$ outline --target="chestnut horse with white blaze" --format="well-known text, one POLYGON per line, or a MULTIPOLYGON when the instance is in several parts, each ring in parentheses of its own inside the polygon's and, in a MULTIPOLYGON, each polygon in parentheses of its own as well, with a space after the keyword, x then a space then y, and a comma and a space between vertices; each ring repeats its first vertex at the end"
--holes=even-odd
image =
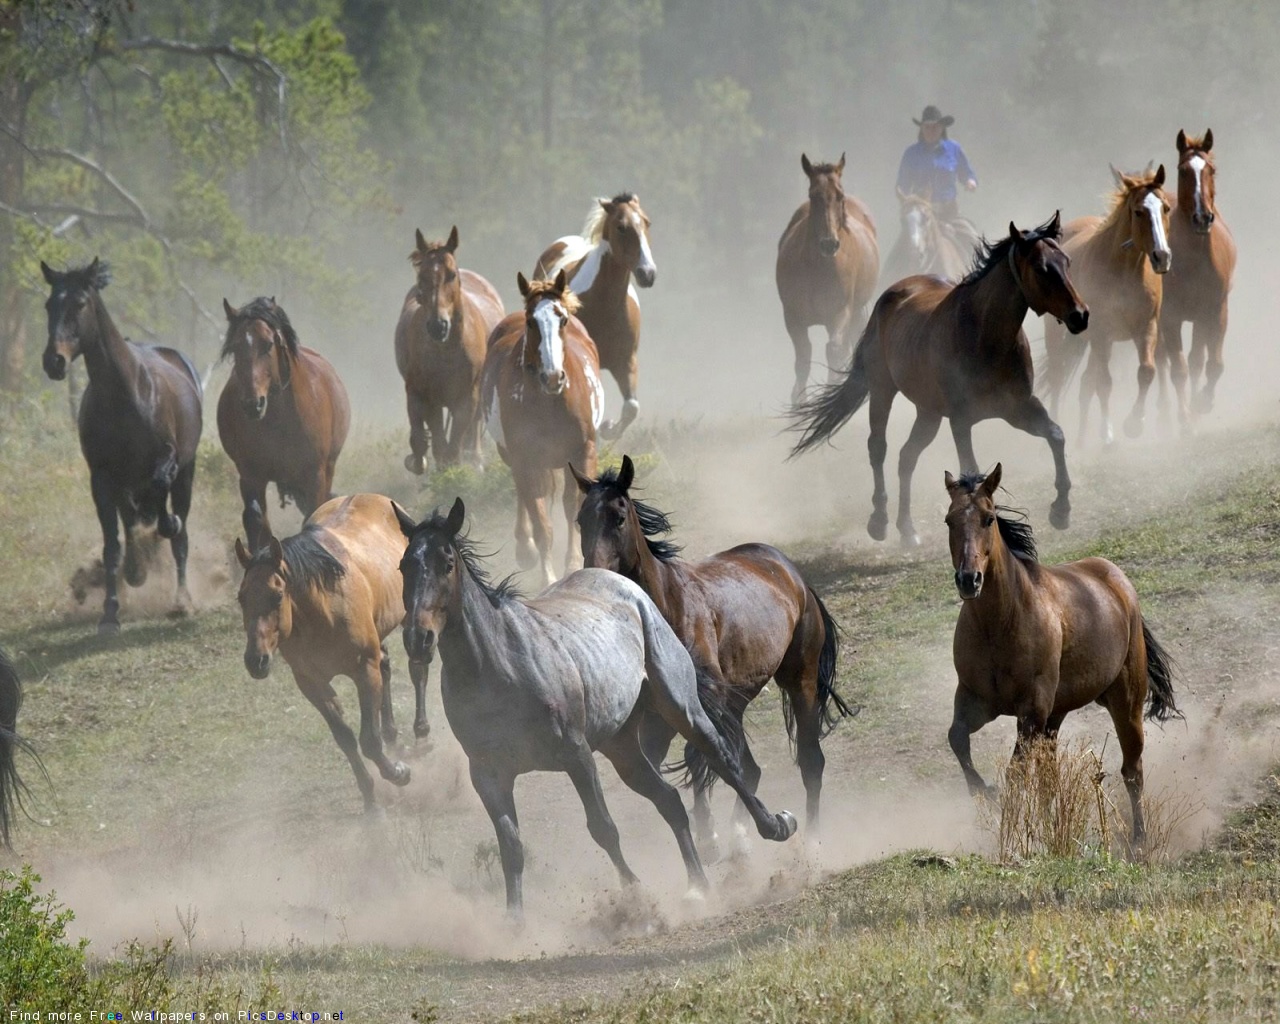
POLYGON ((777 288, 795 354, 792 402, 797 402, 807 387, 812 359, 812 347, 808 334, 810 326, 821 325, 827 332, 826 360, 830 379, 834 379, 847 365, 853 339, 865 321, 864 310, 873 297, 880 268, 876 229, 869 210, 862 201, 843 192, 842 175, 846 161, 843 153, 838 163, 812 164, 804 153, 800 164, 809 181, 809 198, 797 208, 779 241, 775 272, 777 288))
POLYGON ((1008 715, 1018 719, 1014 758, 1023 756, 1031 737, 1055 737, 1066 715, 1093 702, 1108 709, 1122 752, 1121 774, 1131 801, 1134 845, 1141 845, 1145 835, 1141 798, 1143 786, 1144 715, 1159 722, 1183 717, 1175 704, 1169 658, 1146 625, 1133 584, 1113 562, 1095 557, 1050 567, 1039 562, 1029 524, 1006 516, 993 499, 1003 472, 1000 463, 987 475, 944 476, 950 504, 946 519, 957 590, 963 601, 955 629, 953 653, 958 679, 949 741, 973 794, 989 792, 971 760, 970 735, 997 717, 1008 715))
POLYGON ((285 310, 271 298, 259 297, 238 309, 223 299, 228 326, 221 357, 233 359, 233 370, 220 396, 217 409, 218 432, 223 447, 237 468, 243 507, 242 520, 250 550, 257 551, 271 534, 266 508, 267 483, 275 482, 281 501, 293 499, 305 519, 331 497, 335 467, 350 426, 350 407, 346 389, 332 364, 315 350, 302 346, 285 310))
POLYGON ((492 333, 483 373, 482 391, 487 426, 514 478, 517 494, 516 535, 518 564, 526 570, 539 565, 544 585, 556 578, 551 567, 552 528, 546 505, 554 493, 557 475, 563 478, 562 497, 567 528, 566 573, 576 568, 578 554, 575 534, 579 495, 567 467, 570 462, 594 475, 597 461, 596 432, 602 418, 604 400, 597 349, 577 315, 578 299, 568 288, 563 269, 552 282, 529 282, 519 273, 516 280, 525 304, 524 311, 507 316, 492 333))
MULTIPOLYGON (((265 546, 251 554, 237 537, 236 554, 245 572, 238 594, 246 636, 245 667, 254 679, 266 679, 277 650, 289 665, 299 690, 319 711, 351 765, 367 811, 375 810, 374 783, 360 754, 374 762, 383 778, 401 787, 411 779, 408 767, 387 757, 382 744, 397 740, 390 693, 391 665, 384 641, 404 620, 399 566, 406 545, 393 501, 381 495, 359 494, 331 499, 314 512, 297 535, 281 540, 268 536, 265 546), (331 681, 342 674, 355 682, 360 712, 359 741, 344 719, 331 681)), ((427 667, 410 662, 410 672, 419 701, 414 733, 423 738, 429 732, 422 703, 427 667)))
POLYGON ((612 374, 623 396, 621 419, 601 424, 600 435, 611 438, 620 435, 638 414, 638 352, 641 322, 639 298, 632 281, 642 289, 654 286, 657 271, 649 241, 650 220, 636 195, 623 192, 611 199, 598 198, 587 219, 581 236, 563 236, 546 249, 539 258, 532 275, 533 281, 551 281, 564 269, 569 284, 580 303, 578 317, 597 346, 600 366, 612 374))
POLYGON ((456 465, 462 457, 478 466, 481 461, 481 429, 480 380, 489 334, 506 313, 501 298, 491 284, 479 274, 457 265, 458 229, 454 226, 446 242, 427 242, 419 229, 416 233, 416 249, 410 256, 418 280, 407 293, 395 334, 396 363, 405 385, 411 449, 404 462, 406 468, 419 476, 425 472, 428 443, 434 453, 437 468, 456 465))

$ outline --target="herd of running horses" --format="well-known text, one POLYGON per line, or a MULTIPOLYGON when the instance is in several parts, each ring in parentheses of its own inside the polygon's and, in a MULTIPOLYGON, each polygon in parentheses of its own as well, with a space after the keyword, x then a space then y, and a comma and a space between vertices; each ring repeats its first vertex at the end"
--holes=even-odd
MULTIPOLYGON (((248 673, 261 680, 279 652, 349 760, 367 810, 377 809, 370 761, 384 780, 406 786, 411 770, 386 754, 396 744, 386 640, 400 629, 416 694, 415 737, 430 736, 424 698, 429 666, 439 651, 442 705, 497 834, 510 912, 520 913, 523 857, 513 792, 516 776, 534 770, 567 772, 585 805, 589 830, 626 882, 634 880, 601 792, 594 752, 607 756, 627 786, 651 800, 674 832, 694 891, 708 884, 701 859, 716 843, 706 790, 717 776, 731 786, 762 837, 783 842, 798 830, 790 812, 771 813, 755 794, 761 773, 742 729, 746 707, 774 679, 807 796, 806 829, 817 831, 824 762, 820 739, 853 709, 836 692, 839 626, 789 557, 767 544, 745 544, 694 563, 681 558, 664 513, 634 496, 635 464, 599 471, 596 439, 618 437, 638 415, 639 288, 656 282, 647 215, 633 193, 595 202, 582 234, 558 239, 517 282, 524 306, 510 315, 487 280, 457 264, 458 229, 442 243, 415 236, 414 276, 395 331, 395 357, 406 391, 411 472, 481 460, 485 429, 515 477, 517 560, 548 586, 529 600, 492 578, 466 534, 463 500, 420 521, 387 496, 330 496, 351 416, 346 391, 329 361, 301 343, 285 311, 270 297, 224 308, 228 324, 222 354, 233 366, 216 408, 219 439, 239 472, 244 540, 236 538, 248 673), (568 534, 565 575, 555 583, 548 504, 560 473, 568 534), (277 539, 266 515, 269 482, 307 517, 298 534, 277 539), (694 787, 693 822, 663 767, 676 735, 686 743, 681 766, 694 787), (359 696, 359 735, 344 720, 331 682, 349 676, 359 696), (617 421, 605 421, 601 370, 611 372, 625 401, 617 421)), ((989 792, 970 760, 970 734, 1002 714, 1017 717, 1017 757, 1033 737, 1055 735, 1066 714, 1095 701, 1109 710, 1120 741, 1135 843, 1142 843, 1143 719, 1177 716, 1168 659, 1145 623, 1132 584, 1114 564, 1098 557, 1051 567, 1038 562, 1030 528, 996 503, 1002 467, 981 475, 970 437, 974 422, 996 417, 1048 441, 1057 469, 1050 523, 1067 528, 1071 501, 1062 430, 1038 397, 1024 321, 1028 310, 1048 319, 1045 391, 1055 404, 1087 350, 1080 394, 1082 425, 1095 395, 1109 442, 1110 344, 1131 337, 1139 351, 1138 396, 1124 428, 1138 435, 1158 361, 1167 360, 1184 429, 1211 404, 1219 375, 1235 247, 1215 204, 1212 132, 1197 140, 1178 132, 1177 196, 1164 192, 1165 169, 1116 176, 1116 200, 1107 216, 1048 222, 978 246, 969 266, 941 250, 956 237, 920 197, 901 196, 903 234, 893 261, 909 271, 874 297, 880 272, 876 229, 866 205, 842 190, 843 164, 801 163, 810 189, 779 242, 776 281, 795 355, 795 455, 827 439, 869 401, 873 539, 887 536, 886 421, 899 391, 916 406, 916 419, 899 457, 898 530, 905 545, 917 544, 909 492, 917 457, 949 419, 962 475, 947 474, 949 540, 961 604, 954 645, 958 684, 949 741, 973 793, 989 792), (825 327, 831 381, 811 388, 810 327, 825 327), (1190 365, 1181 348, 1183 322, 1193 323, 1190 365)), ((138 530, 151 524, 170 542, 185 607, 188 516, 202 417, 200 376, 180 352, 124 340, 102 301, 108 268, 98 262, 62 272, 41 264, 50 291, 45 372, 58 381, 78 356, 89 370, 78 427, 102 531, 106 594, 99 631, 119 631, 118 571, 135 587, 147 573, 138 530)), ((11 663, 0 658, 0 837, 5 841, 24 790, 15 766, 20 689, 11 663)))

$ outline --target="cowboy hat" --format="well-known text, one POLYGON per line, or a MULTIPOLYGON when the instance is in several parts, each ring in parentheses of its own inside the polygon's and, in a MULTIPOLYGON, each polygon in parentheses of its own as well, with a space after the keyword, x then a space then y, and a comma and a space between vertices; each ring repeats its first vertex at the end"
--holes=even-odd
POLYGON ((913 123, 918 126, 926 124, 939 124, 944 128, 948 127, 954 123, 955 119, 952 115, 943 115, 937 106, 931 105, 927 105, 923 110, 921 119, 917 120, 912 118, 913 123))

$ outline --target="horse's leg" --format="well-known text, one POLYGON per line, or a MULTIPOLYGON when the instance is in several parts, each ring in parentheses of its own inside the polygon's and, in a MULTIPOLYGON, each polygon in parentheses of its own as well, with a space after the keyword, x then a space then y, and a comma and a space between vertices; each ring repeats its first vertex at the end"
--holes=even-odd
POLYGON ((360 756, 356 736, 344 719, 339 702, 329 679, 304 675, 294 668, 293 673, 298 688, 320 713, 328 726, 334 739, 350 763, 367 812, 373 812, 375 808, 373 780, 360 756))
POLYGON ((1025 399, 1008 409, 1002 418, 1016 428, 1045 439, 1049 445, 1054 460, 1056 497, 1050 508, 1049 518, 1051 525, 1058 529, 1067 529, 1070 524, 1071 505, 1069 496, 1071 485, 1066 463, 1064 434, 1057 423, 1053 421, 1041 401, 1030 394, 1025 399))
POLYGON ((888 497, 884 476, 884 464, 887 452, 886 428, 896 391, 892 387, 880 388, 872 386, 869 404, 869 421, 870 431, 867 443, 869 458, 874 480, 872 500, 874 509, 868 521, 867 530, 872 539, 883 541, 887 536, 888 515, 887 511, 888 497))
POLYGON ((428 438, 425 425, 426 417, 426 403, 421 394, 415 391, 406 383, 406 404, 410 430, 410 454, 405 457, 404 462, 405 468, 418 476, 426 472, 426 458, 428 446, 428 438))
MULTIPOLYGON (((429 664, 417 661, 409 660, 409 667, 410 676, 415 692, 415 717, 413 726, 415 737, 423 740, 428 739, 430 732, 430 726, 427 718, 425 706, 426 689, 428 681, 429 664)), ((428 750, 432 749, 429 742, 424 747, 428 750)))
MULTIPOLYGON (((558 475, 563 477, 562 501, 566 524, 566 547, 564 569, 566 575, 583 566, 583 561, 577 517, 583 496, 567 467, 558 475)), ((596 462, 594 451, 587 457, 594 468, 596 462)), ((592 477, 597 474, 593 467, 582 471, 592 477)), ((584 463, 574 462, 575 466, 584 463)))
POLYGON ((1213 409, 1216 385, 1224 370, 1224 344, 1228 313, 1227 306, 1224 300, 1218 316, 1193 322, 1193 346, 1199 343, 1202 334, 1204 338, 1202 346, 1207 356, 1205 371, 1205 385, 1203 391, 1197 396, 1197 409, 1205 414, 1213 409))
POLYGON ((179 515, 176 511, 171 515, 168 508, 171 490, 175 487, 181 471, 178 461, 176 449, 173 444, 167 444, 164 456, 160 458, 153 469, 151 490, 155 500, 155 509, 157 517, 157 534, 164 539, 174 539, 185 527, 185 515, 179 515))
POLYGON ((601 752, 611 761, 623 782, 635 792, 652 802, 674 833, 685 865, 691 892, 705 892, 709 885, 691 833, 689 819, 679 792, 664 779, 646 753, 641 735, 642 725, 647 732, 646 712, 638 708, 620 732, 600 747, 601 752))
POLYGON ((470 760, 470 775, 474 788, 494 826, 505 880, 507 915, 519 921, 523 916, 522 881, 524 856, 514 798, 514 776, 497 768, 470 760))
POLYGON ((966 418, 953 415, 950 420, 950 424, 959 460, 959 467, 962 474, 976 474, 980 472, 972 442, 972 422, 966 418))
POLYGON ((853 344, 849 336, 854 317, 853 310, 846 308, 828 330, 828 339, 826 347, 826 359, 828 371, 828 384, 836 383, 843 379, 846 369, 850 366, 853 344))
POLYGON ((267 510, 267 481, 263 479, 251 479, 241 476, 239 482, 239 486, 242 502, 242 526, 245 532, 249 554, 254 554, 264 546, 271 532, 267 510))
POLYGON ((118 610, 119 606, 117 578, 121 562, 121 550, 115 489, 108 473, 101 469, 93 469, 90 476, 91 491, 103 535, 103 552, 102 557, 105 580, 105 594, 102 617, 98 625, 98 633, 111 634, 119 632, 118 610))
MULTIPOLYGON (((825 763, 825 757, 821 748, 822 713, 819 691, 819 658, 823 643, 821 628, 806 627, 806 623, 802 622, 796 639, 775 674, 776 683, 790 702, 795 730, 796 760, 806 792, 806 833, 815 838, 819 827, 819 813, 825 763)), ((812 602, 805 618, 821 622, 812 602)))
POLYGON ((1113 444, 1114 436, 1110 418, 1109 402, 1112 389, 1112 378, 1109 368, 1111 341, 1104 338, 1099 341, 1099 337, 1091 338, 1088 361, 1081 381, 1080 404, 1080 425, 1082 441, 1087 427, 1088 409, 1092 395, 1097 394, 1101 418, 1100 435, 1104 445, 1113 444))
POLYGON ((188 515, 192 500, 193 481, 196 465, 194 459, 180 470, 173 483, 171 499, 174 516, 179 522, 179 529, 170 539, 171 551, 176 564, 177 576, 177 598, 174 613, 180 615, 188 615, 194 605, 187 584, 187 569, 189 546, 188 515))
POLYGON ((396 743, 398 732, 394 720, 394 714, 391 693, 392 666, 385 642, 380 646, 380 671, 382 686, 382 696, 380 729, 383 742, 390 745, 396 743))
POLYGON ((432 454, 437 469, 456 464, 456 451, 445 427, 445 408, 443 404, 434 401, 424 403, 425 420, 432 454))
POLYGON ((512 464, 512 473, 515 483, 517 499, 517 511, 515 528, 516 552, 517 563, 522 570, 532 569, 539 561, 539 549, 534 536, 537 503, 541 492, 542 484, 539 471, 529 471, 512 464))
POLYGON ((1193 419, 1188 392, 1188 363, 1183 349, 1182 330, 1182 321, 1178 315, 1167 313, 1162 309, 1160 339, 1161 349, 1168 361, 1170 379, 1172 383, 1177 405, 1180 428, 1184 436, 1189 435, 1193 428, 1193 419))
POLYGON ((932 441, 940 428, 941 416, 918 409, 917 416, 907 440, 900 452, 898 472, 900 492, 897 525, 903 547, 917 547, 921 542, 914 528, 911 517, 911 488, 912 476, 921 453, 932 441))
POLYGON ((144 584, 148 576, 148 565, 147 552, 143 550, 139 542, 137 532, 139 518, 136 510, 126 500, 118 510, 124 535, 123 575, 128 586, 137 588, 144 584))
POLYGON ((1139 360, 1137 372, 1138 392, 1134 405, 1124 424, 1125 434, 1131 438, 1139 437, 1143 433, 1147 395, 1155 375, 1155 366, 1154 357, 1159 335, 1158 318, 1154 317, 1135 331, 1134 340, 1139 360))
MULTIPOLYGON (((754 756, 744 731, 740 746, 740 763, 742 780, 746 789, 753 794, 757 793, 762 774, 762 770, 754 756)), ((740 826, 743 820, 749 815, 749 811, 740 796, 735 802, 733 817, 736 832, 740 826)), ((741 727, 741 716, 735 715, 739 720, 739 727, 741 727)), ((708 814, 710 813, 708 802, 708 814)))
POLYGON ((971 795, 994 795, 994 789, 988 786, 972 763, 970 736, 997 717, 963 685, 957 687, 954 699, 953 719, 948 734, 948 740, 964 774, 971 795))
POLYGON ((1146 839, 1145 823, 1141 804, 1144 780, 1142 758, 1145 742, 1143 722, 1143 701, 1138 688, 1130 677, 1134 669, 1131 658, 1121 675, 1101 699, 1108 711, 1115 727, 1122 755, 1121 773, 1131 802, 1134 847, 1139 849, 1146 839))
MULTIPOLYGON (((566 737, 567 747, 564 753, 563 767, 571 779, 586 811, 588 829, 593 839, 609 856, 624 884, 634 884, 639 880, 627 864, 621 851, 619 833, 605 803, 593 754, 584 736, 566 737)), ((638 771, 640 762, 652 769, 636 743, 634 759, 628 759, 638 771)), ((678 794, 674 794, 683 814, 684 808, 678 794)), ((688 838, 689 849, 693 850, 691 834, 688 838)), ((686 816, 685 833, 689 829, 686 816)))
POLYGON ((448 443, 452 464, 459 464, 464 458, 473 463, 478 462, 478 449, 476 443, 478 433, 475 428, 478 423, 477 413, 478 397, 474 388, 452 406, 450 411, 452 420, 448 443))
POLYGON ((398 786, 405 786, 410 780, 410 769, 401 762, 393 762, 387 757, 382 745, 380 722, 383 699, 381 656, 381 645, 365 653, 353 674, 358 696, 361 717, 359 739, 361 753, 376 764, 382 777, 398 786))
POLYGON ((790 402, 794 405, 800 401, 808 385, 812 360, 812 345, 810 340, 808 327, 788 314, 785 318, 786 329, 791 339, 794 350, 794 381, 790 402))
MULTIPOLYGON (((527 559, 521 557, 519 549, 516 558, 523 568, 530 568, 535 564, 541 567, 543 587, 549 585, 556 579, 551 566, 551 551, 553 540, 552 527, 546 503, 554 491, 554 479, 551 471, 540 469, 520 474, 524 480, 524 487, 518 489, 524 491, 524 504, 531 531, 533 551, 529 552, 527 559)), ((576 485, 573 490, 577 493, 576 485)))

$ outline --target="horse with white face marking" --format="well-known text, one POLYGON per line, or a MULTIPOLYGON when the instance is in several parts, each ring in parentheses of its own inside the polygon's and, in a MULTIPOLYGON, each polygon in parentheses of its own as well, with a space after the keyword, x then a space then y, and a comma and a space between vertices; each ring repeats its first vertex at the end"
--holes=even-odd
POLYGON ((563 501, 568 531, 565 572, 581 565, 576 534, 579 490, 568 474, 567 464, 591 467, 583 472, 595 474, 597 430, 602 420, 604 403, 597 346, 576 314, 579 308, 577 296, 568 290, 565 270, 560 271, 553 282, 528 282, 521 273, 516 276, 526 307, 502 320, 491 335, 482 377, 482 403, 488 428, 504 461, 511 467, 517 491, 516 537, 518 562, 525 570, 539 564, 544 584, 556 579, 551 567, 552 530, 546 504, 553 496, 557 474, 562 478, 563 501))
POLYGON ((640 337, 640 305, 634 285, 647 289, 655 283, 657 271, 649 241, 650 221, 633 193, 622 193, 611 199, 599 198, 588 216, 581 236, 564 236, 543 251, 533 271, 533 281, 552 281, 562 269, 580 303, 578 316, 598 348, 600 365, 614 376, 624 401, 620 420, 601 425, 602 437, 618 437, 638 414, 638 348, 640 337))

